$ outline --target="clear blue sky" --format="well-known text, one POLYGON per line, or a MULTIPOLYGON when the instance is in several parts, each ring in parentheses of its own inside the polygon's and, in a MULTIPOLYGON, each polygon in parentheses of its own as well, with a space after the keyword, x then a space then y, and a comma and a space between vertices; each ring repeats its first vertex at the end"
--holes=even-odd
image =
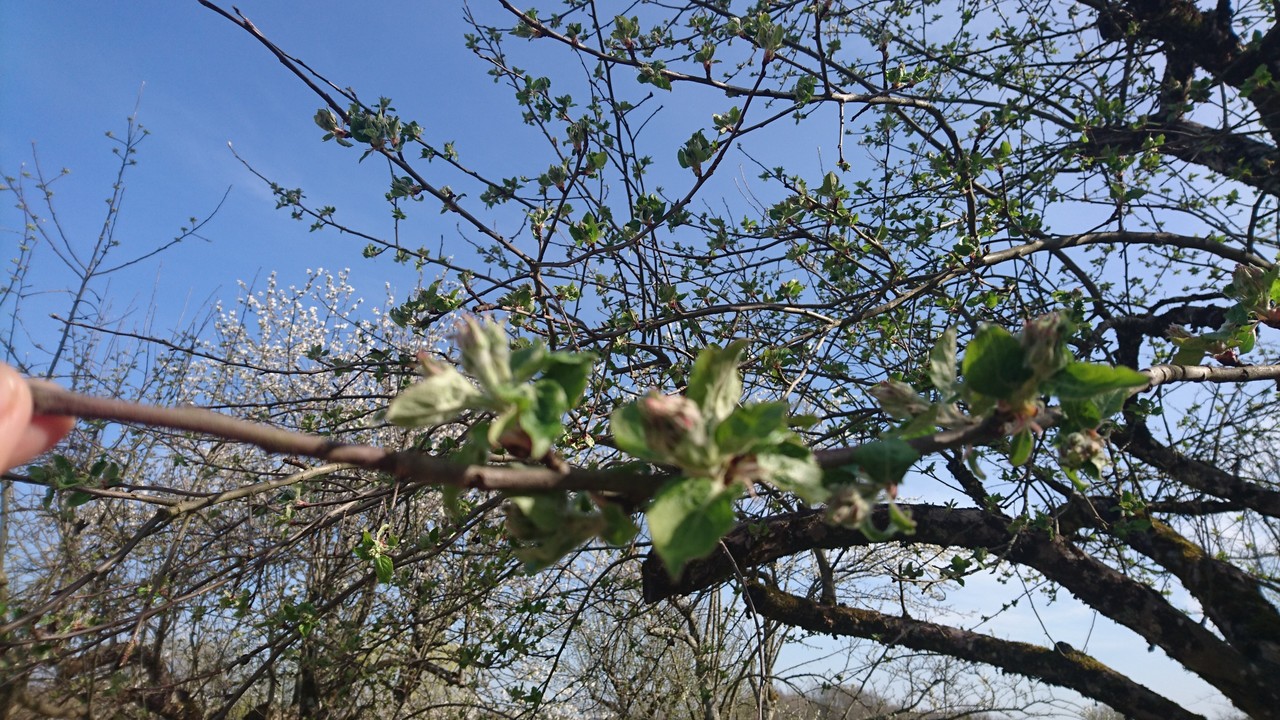
MULTIPOLYGON (((191 216, 205 216, 230 186, 228 201, 203 233, 212 243, 192 242, 138 269, 129 279, 140 298, 148 297, 158 274, 161 293, 202 303, 209 296, 234 297, 236 280, 250 280, 262 271, 278 270, 287 284, 309 267, 355 268, 357 285, 377 296, 384 280, 407 292, 416 282, 416 274, 383 261, 361 259, 362 242, 308 230, 275 207, 269 191, 230 154, 228 142, 263 174, 287 187, 303 187, 317 204, 337 204, 342 219, 378 232, 388 229, 385 166, 357 165, 351 151, 320 143, 321 132, 311 119, 320 102, 245 32, 193 1, 145 0, 127 3, 75 2, 0 3, 0 167, 11 176, 29 159, 35 141, 46 173, 69 167, 73 174, 57 183, 57 199, 65 224, 87 243, 97 234, 116 164, 104 131, 121 132, 140 95, 139 121, 153 133, 142 145, 138 165, 130 174, 118 238, 137 249, 167 242, 191 216)), ((273 40, 343 86, 355 86, 371 102, 380 94, 394 98, 401 113, 422 123, 434 143, 455 138, 470 160, 497 149, 487 137, 504 117, 509 132, 512 103, 463 46, 462 3, 445 2, 378 4, 379 14, 367 16, 352 3, 318 2, 299 4, 246 0, 237 6, 273 40)), ((452 233, 455 224, 431 210, 419 214, 430 221, 415 228, 432 245, 452 233)), ((0 227, 10 231, 20 222, 7 197, 0 227)))
MULTIPOLYGON (((406 293, 418 280, 412 269, 361 259, 362 243, 330 233, 313 234, 275 207, 269 193, 227 150, 228 141, 260 171, 285 186, 303 187, 318 204, 338 204, 342 219, 374 229, 386 230, 385 170, 372 163, 357 166, 352 152, 321 143, 311 116, 321 103, 243 31, 191 0, 15 2, 0 4, 0 169, 14 175, 36 141, 46 171, 69 167, 74 173, 56 186, 64 223, 88 243, 97 232, 115 165, 104 131, 121 131, 141 92, 139 119, 152 133, 131 176, 118 238, 140 250, 166 242, 189 217, 207 215, 228 187, 233 188, 221 212, 203 233, 211 242, 190 242, 113 283, 113 293, 122 305, 146 306, 158 284, 160 330, 210 298, 234 298, 236 283, 278 269, 286 285, 301 278, 306 267, 353 268, 356 287, 377 298, 384 280, 406 293)), ((404 116, 419 120, 433 143, 455 138, 464 156, 499 171, 506 154, 521 156, 525 148, 508 91, 492 83, 484 66, 463 48, 462 3, 436 0, 371 4, 324 1, 292 3, 238 0, 239 8, 276 43, 343 86, 355 86, 367 101, 390 95, 404 116)), ((1210 714, 1219 706, 1202 704, 1213 691, 1146 648, 1130 633, 1099 619, 1087 649, 1159 691, 1210 714)), ((1083 647, 1093 615, 1065 597, 1058 606, 1036 606, 1059 638, 1083 647)), ((1026 600, 995 625, 998 634, 1046 643, 1026 600)), ((457 238, 454 222, 431 209, 416 228, 424 245, 457 238)), ((1009 587, 974 579, 969 583, 991 588, 952 596, 976 611, 1014 594, 1009 587)), ((20 221, 6 195, 0 229, 12 230, 20 221)), ((496 3, 472 2, 476 13, 497 14, 496 3)), ((18 236, 0 234, 0 248, 9 249, 18 236)))

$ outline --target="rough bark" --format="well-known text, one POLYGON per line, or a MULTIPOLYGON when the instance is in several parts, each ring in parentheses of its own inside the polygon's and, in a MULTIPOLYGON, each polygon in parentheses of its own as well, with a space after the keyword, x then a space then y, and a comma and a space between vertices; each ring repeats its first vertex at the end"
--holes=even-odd
POLYGON ((1239 133, 1221 130, 1186 120, 1175 120, 1163 122, 1151 122, 1135 127, 1095 127, 1087 130, 1086 152, 1096 157, 1109 151, 1127 154, 1139 152, 1159 137, 1162 141, 1149 147, 1156 151, 1207 168, 1245 184, 1269 195, 1280 197, 1280 152, 1272 145, 1239 133))
POLYGON ((1121 449, 1187 486, 1216 497, 1241 504, 1256 512, 1273 518, 1280 517, 1280 492, 1271 490, 1227 472, 1213 465, 1188 457, 1156 440, 1145 424, 1131 420, 1130 424, 1115 431, 1112 435, 1112 441, 1121 449))
POLYGON ((753 608, 763 616, 781 623, 815 632, 866 638, 889 645, 940 653, 970 661, 989 664, 1000 669, 1076 690, 1087 696, 1100 700, 1129 717, 1141 720, 1165 720, 1202 718, 1083 653, 1074 650, 1065 652, 1026 643, 1004 640, 948 626, 856 608, 824 606, 756 583, 746 588, 753 608))
MULTIPOLYGON (((1280 711, 1280 687, 1276 687, 1267 668, 1172 606, 1160 593, 1097 560, 1062 536, 1019 526, 981 509, 914 504, 905 508, 917 523, 917 532, 906 541, 929 545, 986 550, 1009 561, 1030 567, 1067 589, 1086 604, 1133 631, 1214 686, 1255 717, 1275 717, 1280 711)), ((648 558, 643 571, 645 598, 650 602, 712 586, 729 578, 734 564, 746 569, 814 548, 832 548, 864 545, 871 541, 857 530, 829 525, 819 512, 789 514, 739 526, 726 538, 721 553, 689 565, 680 579, 671 582, 657 557, 648 558), (734 561, 725 563, 723 552, 727 551, 734 561)), ((887 506, 876 507, 874 517, 882 527, 887 521, 887 506)))

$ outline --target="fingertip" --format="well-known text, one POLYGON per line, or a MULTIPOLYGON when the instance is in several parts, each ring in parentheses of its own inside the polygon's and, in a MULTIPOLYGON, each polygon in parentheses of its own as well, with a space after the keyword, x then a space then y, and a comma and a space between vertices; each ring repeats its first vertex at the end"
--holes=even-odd
POLYGON ((70 432, 74 425, 76 418, 69 416, 43 415, 33 415, 30 421, 30 428, 33 432, 33 447, 39 447, 34 454, 40 454, 50 449, 70 432))
POLYGON ((19 453, 25 441, 25 436, 32 413, 32 402, 29 389, 24 379, 11 367, 0 362, 0 470, 6 470, 12 466, 26 461, 19 458, 19 453))
POLYGON ((48 450, 69 433, 76 419, 67 416, 33 415, 33 404, 28 381, 9 365, 0 363, 0 471, 24 464, 48 450))

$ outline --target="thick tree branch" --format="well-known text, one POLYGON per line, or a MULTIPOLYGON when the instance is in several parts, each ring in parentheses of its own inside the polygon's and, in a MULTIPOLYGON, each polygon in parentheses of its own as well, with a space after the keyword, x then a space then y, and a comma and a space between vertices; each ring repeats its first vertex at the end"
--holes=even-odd
POLYGON ((814 632, 874 639, 891 646, 897 645, 987 664, 1012 672, 1076 690, 1085 696, 1099 700, 1133 718, 1143 720, 1165 720, 1173 718, 1202 718, 1079 651, 1063 652, 1022 642, 1004 640, 948 626, 851 607, 833 607, 815 603, 753 582, 747 589, 753 608, 766 618, 814 632))
POLYGON ((1271 666, 1273 674, 1280 675, 1280 614, 1264 594, 1259 582, 1236 566, 1212 556, 1202 547, 1188 540, 1166 523, 1150 515, 1149 509, 1127 515, 1114 498, 1076 496, 1052 515, 1058 519, 1061 533, 1070 534, 1075 528, 1088 527, 1101 529, 1172 573, 1197 600, 1205 613, 1228 641, 1257 663, 1271 666), (1132 521, 1145 521, 1150 525, 1144 529, 1132 521))
POLYGON ((1239 383, 1263 380, 1273 380, 1280 381, 1280 365, 1255 365, 1235 367, 1196 366, 1178 365, 1156 365, 1142 371, 1151 378, 1149 384, 1137 391, 1144 391, 1169 382, 1224 383, 1239 383))
POLYGON ((1203 11, 1191 0, 1126 0, 1116 3, 1082 0, 1086 4, 1099 9, 1099 28, 1105 39, 1114 40, 1130 37, 1163 44, 1166 56, 1189 60, 1226 85, 1242 91, 1259 111, 1261 121, 1275 138, 1280 136, 1280 93, 1263 83, 1253 88, 1245 87, 1261 67, 1273 77, 1280 76, 1280 55, 1276 52, 1278 40, 1271 31, 1258 43, 1246 49, 1233 29, 1229 5, 1222 6, 1221 10, 1203 11))
MULTIPOLYGON (((905 506, 918 525, 914 535, 901 541, 945 547, 982 548, 1009 561, 1031 567, 1076 595, 1081 601, 1132 630, 1213 685, 1247 711, 1268 718, 1280 707, 1280 690, 1247 657, 1172 606, 1158 591, 1122 574, 1066 541, 1062 536, 1029 530, 1014 533, 1005 521, 982 510, 929 505, 905 506)), ((826 524, 823 514, 812 511, 745 523, 727 535, 721 547, 735 562, 729 563, 719 553, 689 565, 680 579, 672 581, 655 555, 647 558, 642 571, 645 601, 654 602, 674 595, 690 593, 727 580, 732 566, 747 568, 819 547, 828 549, 866 545, 871 542, 858 530, 826 524)), ((880 527, 888 523, 887 506, 877 506, 872 517, 880 527)))
POLYGON ((1219 306, 1201 306, 1183 305, 1159 314, 1154 314, 1114 317, 1103 322, 1098 328, 1099 333, 1111 328, 1120 336, 1132 342, 1137 342, 1141 339, 1135 335, 1149 337, 1165 338, 1170 325, 1180 325, 1190 328, 1208 328, 1215 329, 1224 324, 1228 308, 1219 306))
POLYGON ((1280 197, 1280 152, 1274 146, 1240 133, 1221 130, 1186 120, 1150 122, 1138 127, 1097 127, 1088 129, 1086 150, 1090 155, 1099 156, 1111 151, 1128 154, 1141 151, 1159 136, 1163 141, 1150 147, 1166 155, 1207 168, 1212 171, 1250 186, 1272 197, 1280 197))
POLYGON ((1134 419, 1127 426, 1116 428, 1111 437, 1118 447, 1187 486, 1222 499, 1238 503, 1270 517, 1280 517, 1280 492, 1265 488, 1226 472, 1216 466, 1188 457, 1156 440, 1145 424, 1134 419))

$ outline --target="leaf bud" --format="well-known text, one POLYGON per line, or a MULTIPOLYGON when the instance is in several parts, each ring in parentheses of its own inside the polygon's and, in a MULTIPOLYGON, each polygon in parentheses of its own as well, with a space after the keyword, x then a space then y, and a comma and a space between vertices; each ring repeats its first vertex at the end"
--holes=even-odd
POLYGON ((930 404, 924 399, 908 384, 894 380, 886 380, 872 387, 868 392, 879 401, 882 409, 893 417, 902 420, 907 420, 921 414, 929 409, 930 404))
POLYGON ((638 400, 638 408, 644 421, 645 440, 654 452, 677 459, 689 453, 679 451, 694 448, 701 448, 707 444, 706 424, 698 405, 683 395, 662 395, 654 392, 638 400))
POLYGON ((509 387, 514 383, 510 366, 510 351, 508 338, 501 324, 487 319, 479 320, 473 317, 466 317, 458 324, 454 337, 459 348, 464 369, 479 381, 490 394, 509 387))
POLYGON ((314 120, 319 127, 326 132, 335 133, 339 128, 338 118, 331 110, 322 108, 314 115, 314 120))
POLYGON ((1270 283, 1264 278, 1265 272, 1261 269, 1247 264, 1238 264, 1232 275, 1232 281, 1226 289, 1226 294, 1239 300, 1247 302, 1265 298, 1270 294, 1270 283))
POLYGON ((1025 364, 1037 377, 1044 378, 1051 377, 1071 361, 1064 341, 1071 331, 1071 322, 1059 312, 1051 312, 1026 321, 1021 338, 1023 348, 1025 352, 1025 364))

